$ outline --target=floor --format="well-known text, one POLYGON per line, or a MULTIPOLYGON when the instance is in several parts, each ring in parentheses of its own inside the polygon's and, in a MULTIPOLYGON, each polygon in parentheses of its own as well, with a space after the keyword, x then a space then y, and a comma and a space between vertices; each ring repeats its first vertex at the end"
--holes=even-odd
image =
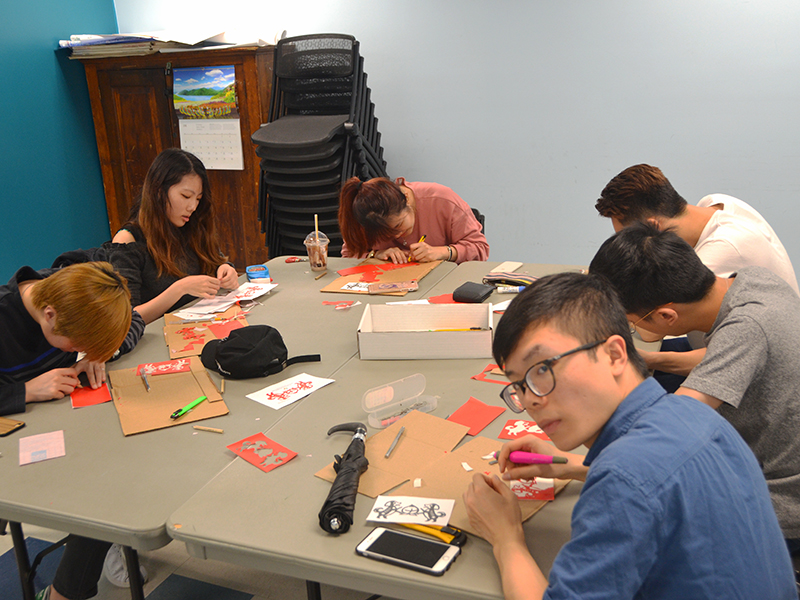
MULTIPOLYGON (((268 572, 240 567, 212 560, 204 560, 190 557, 181 543, 174 542, 156 551, 140 553, 140 561, 147 571, 149 578, 144 587, 146 596, 155 600, 216 600, 225 594, 197 590, 203 586, 193 586, 198 580, 247 594, 254 600, 303 600, 307 598, 305 581, 268 572)), ((322 600, 366 600, 370 594, 322 585, 322 600)), ((102 576, 96 600, 130 600, 130 590, 113 586, 102 576)), ((25 536, 50 541, 56 541, 63 538, 64 534, 51 530, 23 524, 25 536)), ((13 548, 11 535, 0 536, 0 556, 13 548)), ((7 595, 0 589, 0 599, 7 595)))

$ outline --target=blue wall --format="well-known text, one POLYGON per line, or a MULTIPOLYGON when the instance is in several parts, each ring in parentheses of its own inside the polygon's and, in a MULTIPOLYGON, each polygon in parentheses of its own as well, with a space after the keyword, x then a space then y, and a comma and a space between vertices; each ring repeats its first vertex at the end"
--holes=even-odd
POLYGON ((77 33, 115 33, 117 26, 113 0, 13 0, 4 4, 0 32, 0 55, 2 59, 4 96, 3 113, 0 117, 0 181, 2 185, 0 206, 0 282, 6 282, 20 265, 28 264, 36 268, 49 267, 53 259, 64 250, 96 246, 109 239, 110 233, 83 65, 67 59, 67 51, 54 52, 59 40, 77 33))

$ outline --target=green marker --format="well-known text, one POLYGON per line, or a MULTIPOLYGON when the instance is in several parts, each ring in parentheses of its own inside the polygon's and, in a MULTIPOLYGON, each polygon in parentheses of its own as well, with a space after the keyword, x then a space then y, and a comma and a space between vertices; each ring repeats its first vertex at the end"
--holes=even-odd
POLYGON ((176 419, 182 416, 193 409, 202 402, 208 398, 205 396, 201 396, 186 406, 182 408, 177 410, 171 415, 170 419, 176 419))

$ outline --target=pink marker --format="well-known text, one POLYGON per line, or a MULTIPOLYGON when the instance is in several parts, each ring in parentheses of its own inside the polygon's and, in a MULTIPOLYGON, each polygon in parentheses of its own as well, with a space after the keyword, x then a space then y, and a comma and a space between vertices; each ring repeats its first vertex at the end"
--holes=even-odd
MULTIPOLYGON (((539 454, 522 451, 512 451, 509 455, 509 460, 514 463, 519 464, 567 464, 567 460, 565 457, 539 454)), ((495 458, 499 454, 495 451, 495 458)))

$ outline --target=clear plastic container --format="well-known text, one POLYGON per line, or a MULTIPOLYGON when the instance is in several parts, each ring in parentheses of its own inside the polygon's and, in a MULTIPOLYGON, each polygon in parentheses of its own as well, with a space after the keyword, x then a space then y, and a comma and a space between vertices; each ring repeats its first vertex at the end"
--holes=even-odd
POLYGON ((437 397, 423 394, 426 384, 425 376, 419 373, 401 379, 369 390, 362 396, 362 408, 369 413, 368 422, 371 427, 378 428, 385 428, 413 410, 419 410, 423 412, 432 412, 437 406, 437 397))

